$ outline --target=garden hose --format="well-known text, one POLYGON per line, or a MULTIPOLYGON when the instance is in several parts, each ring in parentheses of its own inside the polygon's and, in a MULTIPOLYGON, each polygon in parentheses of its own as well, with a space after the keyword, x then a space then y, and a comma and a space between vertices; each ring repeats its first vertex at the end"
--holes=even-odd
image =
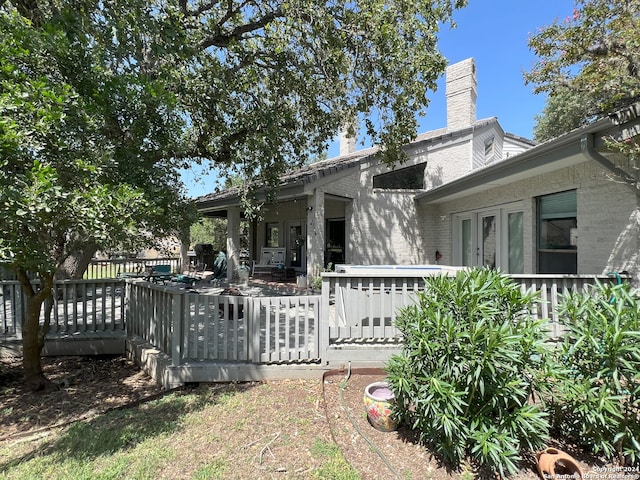
POLYGON ((622 282, 621 275, 617 271, 607 272, 608 277, 609 276, 614 276, 616 279, 617 285, 620 285, 622 282))
MULTIPOLYGON (((622 283, 621 275, 616 271, 607 272, 608 277, 609 276, 614 276, 616 280, 616 285, 621 285, 622 283)), ((609 299, 609 304, 614 304, 616 300, 615 294, 609 299)))
POLYGON ((352 417, 345 403, 343 392, 346 387, 351 374, 351 362, 349 362, 346 377, 339 383, 340 398, 341 404, 343 409, 346 413, 349 420, 353 426, 363 439, 368 443, 370 447, 380 458, 392 473, 399 479, 403 478, 399 472, 393 467, 385 456, 369 438, 365 434, 360 428, 352 417))

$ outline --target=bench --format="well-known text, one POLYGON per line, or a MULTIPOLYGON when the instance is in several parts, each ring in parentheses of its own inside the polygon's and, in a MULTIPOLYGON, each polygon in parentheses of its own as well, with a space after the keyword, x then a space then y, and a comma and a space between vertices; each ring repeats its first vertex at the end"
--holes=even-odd
POLYGON ((254 259, 252 266, 252 276, 256 275, 256 273, 271 273, 272 268, 275 268, 279 265, 285 265, 286 249, 283 247, 262 247, 261 252, 260 259, 257 263, 254 259))

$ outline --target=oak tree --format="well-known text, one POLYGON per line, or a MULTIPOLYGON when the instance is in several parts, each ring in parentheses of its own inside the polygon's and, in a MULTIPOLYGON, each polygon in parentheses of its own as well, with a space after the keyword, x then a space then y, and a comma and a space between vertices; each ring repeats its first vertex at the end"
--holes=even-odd
POLYGON ((36 389, 46 386, 39 358, 47 328, 39 320, 43 302, 51 296, 55 276, 67 261, 118 245, 142 245, 185 228, 194 218, 178 172, 196 162, 246 179, 245 184, 276 183, 280 173, 321 155, 340 127, 361 121, 373 142, 380 145, 386 160, 402 158, 402 145, 416 136, 416 114, 428 105, 427 92, 433 89, 447 62, 437 48, 437 31, 452 20, 452 11, 465 5, 467 0, 402 1, 248 0, 203 1, 137 0, 99 2, 92 0, 2 0, 0 8, 0 259, 16 272, 28 301, 23 335, 25 376, 36 389))
MULTIPOLYGON (((525 81, 533 84, 535 93, 546 93, 550 96, 545 110, 537 121, 536 136, 541 141, 582 125, 592 119, 610 114, 640 100, 640 3, 635 0, 576 0, 573 12, 563 19, 558 19, 550 25, 540 29, 529 38, 529 45, 538 58, 531 70, 525 74, 525 81)), ((638 161, 640 157, 640 147, 635 139, 610 139, 609 147, 638 161)))

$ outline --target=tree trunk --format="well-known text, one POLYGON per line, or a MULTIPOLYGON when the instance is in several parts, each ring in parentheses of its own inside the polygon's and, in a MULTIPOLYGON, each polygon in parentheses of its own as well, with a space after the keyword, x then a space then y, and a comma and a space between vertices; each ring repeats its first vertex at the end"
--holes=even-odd
POLYGON ((33 391, 50 391, 58 388, 54 383, 47 379, 42 370, 41 353, 44 343, 39 320, 43 303, 50 294, 53 284, 53 274, 48 274, 44 276, 38 290, 34 288, 25 271, 17 271, 18 278, 21 284, 22 290, 26 297, 26 312, 22 332, 24 384, 33 391))
POLYGON ((82 279, 84 274, 86 271, 91 260, 99 248, 96 244, 87 244, 82 251, 78 251, 73 253, 65 260, 56 273, 55 279, 82 279))

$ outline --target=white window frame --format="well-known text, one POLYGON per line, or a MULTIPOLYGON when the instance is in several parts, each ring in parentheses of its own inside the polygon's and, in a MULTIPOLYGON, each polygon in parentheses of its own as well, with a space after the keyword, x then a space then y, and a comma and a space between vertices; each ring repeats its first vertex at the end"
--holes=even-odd
POLYGON ((507 205, 502 208, 502 225, 505 225, 501 232, 502 238, 502 250, 503 266, 502 270, 509 273, 524 273, 524 258, 523 259, 523 272, 512 272, 509 263, 510 258, 509 251, 509 214, 520 213, 522 216, 523 223, 522 227, 523 231, 521 232, 522 238, 522 255, 524 256, 524 250, 525 246, 524 237, 524 220, 525 218, 523 205, 522 201, 518 203, 507 205))

